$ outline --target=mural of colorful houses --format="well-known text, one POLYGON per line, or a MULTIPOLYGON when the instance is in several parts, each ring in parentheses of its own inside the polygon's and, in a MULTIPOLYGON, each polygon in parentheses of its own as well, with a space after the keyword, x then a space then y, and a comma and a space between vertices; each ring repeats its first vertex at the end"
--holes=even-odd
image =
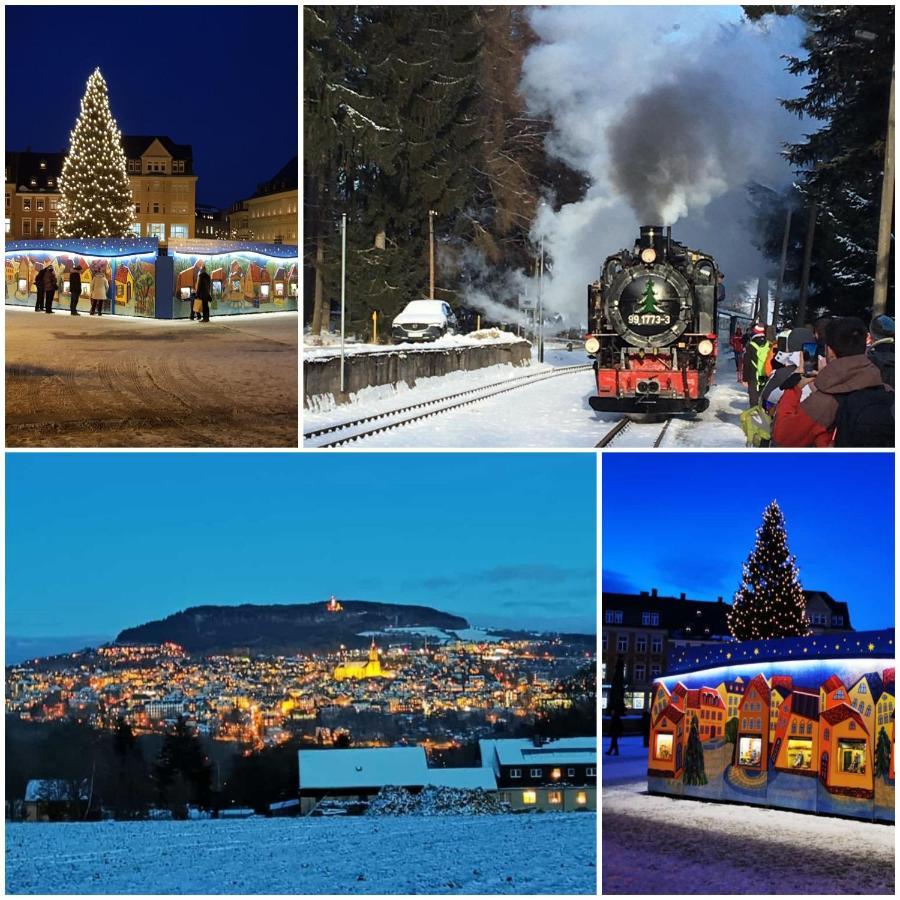
MULTIPOLYGON (((773 660, 673 674, 656 681, 652 702, 648 762, 648 786, 651 792, 757 804, 889 821, 894 820, 894 671, 883 658, 868 660, 864 658, 849 660, 773 660), (688 770, 703 772, 702 779, 687 778, 688 770)), ((806 638, 792 639, 802 652, 806 638)))

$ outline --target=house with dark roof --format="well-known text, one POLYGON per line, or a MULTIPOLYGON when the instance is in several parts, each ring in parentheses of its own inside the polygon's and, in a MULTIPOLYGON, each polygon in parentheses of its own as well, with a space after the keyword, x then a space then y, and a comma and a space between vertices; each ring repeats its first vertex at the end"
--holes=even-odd
POLYGON ((780 707, 772 744, 770 756, 774 768, 802 775, 815 776, 817 771, 819 729, 818 725, 819 713, 819 693, 795 689, 785 698, 780 707))
POLYGON ((688 735, 688 721, 684 711, 673 702, 669 702, 651 722, 650 745, 650 755, 647 775, 655 777, 680 778, 684 769, 685 751, 688 735))
POLYGON ((734 762, 739 766, 755 770, 765 770, 768 758, 769 732, 769 711, 771 700, 771 691, 768 683, 762 674, 758 674, 748 684, 738 709, 737 743, 734 762))
POLYGON ((260 241, 293 244, 297 243, 298 201, 298 159, 296 155, 274 175, 258 185, 254 195, 234 204, 228 214, 228 225, 231 236, 240 239, 251 239, 260 241))

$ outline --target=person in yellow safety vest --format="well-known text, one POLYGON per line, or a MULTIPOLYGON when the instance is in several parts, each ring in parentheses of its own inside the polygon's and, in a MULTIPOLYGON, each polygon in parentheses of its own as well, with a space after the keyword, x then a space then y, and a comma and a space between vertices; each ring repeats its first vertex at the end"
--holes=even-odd
POLYGON ((766 372, 767 366, 771 371, 771 347, 767 339, 765 326, 757 322, 753 327, 750 339, 747 343, 744 358, 744 379, 747 383, 751 407, 757 406, 760 392, 768 377, 766 372))

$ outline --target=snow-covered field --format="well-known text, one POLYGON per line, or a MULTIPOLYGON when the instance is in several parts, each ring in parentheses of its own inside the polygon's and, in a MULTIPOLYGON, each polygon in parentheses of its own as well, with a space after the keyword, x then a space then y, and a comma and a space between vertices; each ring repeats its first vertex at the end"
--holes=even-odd
POLYGON ((768 809, 646 795, 646 751, 639 736, 620 740, 621 757, 602 757, 602 891, 611 894, 823 894, 894 894, 894 826, 768 809), (677 887, 672 883, 677 872, 677 887))
POLYGON ((596 815, 551 813, 534 815, 313 819, 256 819, 229 821, 107 823, 10 824, 6 826, 6 893, 143 894, 267 893, 310 894, 594 894, 596 890, 596 815))
MULTIPOLYGON (((479 346, 489 343, 513 343, 524 339, 514 333, 491 328, 460 335, 449 334, 428 342, 408 342, 396 344, 377 344, 354 342, 345 342, 344 355, 366 353, 390 353, 400 351, 410 351, 479 346)), ((313 340, 309 335, 305 335, 303 353, 306 358, 332 358, 340 353, 340 336, 329 334, 313 340)))
MULTIPOLYGON (((372 436, 352 446, 392 448, 426 447, 433 448, 551 448, 594 447, 622 416, 618 414, 594 412, 588 402, 594 391, 593 372, 586 370, 546 380, 430 418, 372 436)), ((545 363, 521 367, 502 365, 420 380, 413 389, 403 385, 374 387, 361 392, 354 403, 338 406, 316 401, 317 409, 304 410, 304 431, 310 431, 358 417, 384 413, 408 405, 534 373, 587 364, 589 359, 578 345, 571 351, 550 346, 545 353, 545 363)), ((740 387, 727 367, 710 393, 710 408, 696 418, 676 418, 671 422, 661 447, 743 447, 746 443, 737 418, 748 405, 746 390, 740 387)), ((633 423, 611 446, 616 447, 651 447, 662 426, 633 423)))

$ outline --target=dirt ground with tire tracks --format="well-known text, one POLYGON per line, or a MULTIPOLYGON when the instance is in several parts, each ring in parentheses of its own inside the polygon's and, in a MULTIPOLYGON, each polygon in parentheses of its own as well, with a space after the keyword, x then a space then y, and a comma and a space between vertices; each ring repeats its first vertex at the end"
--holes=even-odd
POLYGON ((6 441, 8 447, 297 447, 298 437, 298 315, 282 314, 214 318, 211 323, 146 321, 106 316, 99 318, 56 311, 52 319, 29 310, 6 310, 6 441))

